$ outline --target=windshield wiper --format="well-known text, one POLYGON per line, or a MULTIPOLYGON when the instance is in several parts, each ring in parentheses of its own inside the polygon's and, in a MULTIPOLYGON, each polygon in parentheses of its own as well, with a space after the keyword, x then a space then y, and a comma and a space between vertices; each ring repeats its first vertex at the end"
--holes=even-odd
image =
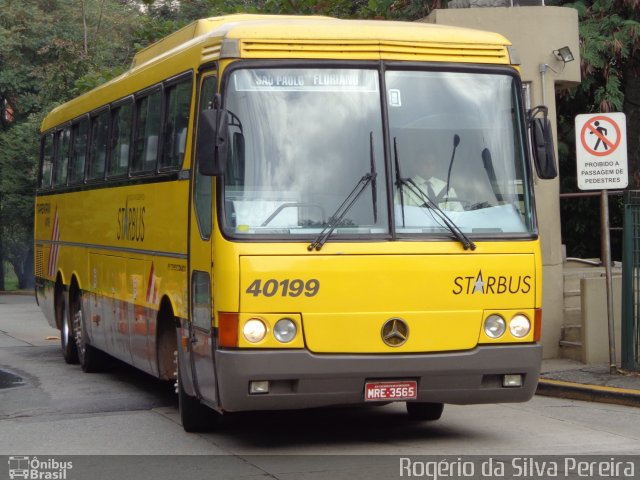
POLYGON ((410 178, 405 178, 401 177, 399 167, 399 159, 397 151, 397 145, 396 138, 394 138, 394 157, 396 169, 396 186, 399 189, 404 226, 404 212, 403 189, 406 187, 418 198, 424 202, 423 206, 430 208, 434 213, 448 228, 457 240, 461 242, 465 250, 469 249, 474 250, 477 248, 474 242, 470 240, 445 212, 438 206, 436 202, 432 201, 428 194, 410 178))
POLYGON ((365 189, 375 178, 377 174, 375 173, 366 173, 359 181, 343 202, 329 219, 328 223, 314 240, 307 248, 310 251, 315 250, 319 251, 336 228, 342 221, 347 213, 365 189))
POLYGON ((371 181, 372 195, 373 210, 374 224, 377 224, 377 182, 376 178, 377 174, 375 164, 375 158, 373 138, 373 130, 370 133, 370 175, 372 175, 371 181))
POLYGON ((462 243, 465 250, 471 249, 472 251, 476 249, 475 243, 467 237, 464 233, 438 205, 430 199, 423 189, 418 186, 412 179, 401 179, 404 185, 408 187, 413 193, 423 200, 425 205, 434 211, 438 217, 442 220, 454 236, 462 243))
POLYGON ((374 223, 377 223, 377 201, 376 180, 377 174, 375 166, 375 157, 373 145, 373 132, 370 132, 370 172, 364 175, 330 218, 327 224, 313 241, 307 248, 310 251, 314 250, 319 251, 326 242, 335 229, 342 221, 346 214, 355 203, 370 182, 372 185, 372 192, 374 223))
POLYGON ((401 174, 400 168, 399 159, 397 148, 397 139, 398 138, 394 137, 394 151, 395 173, 395 177, 396 179, 395 184, 398 189, 399 193, 399 197, 401 206, 402 220, 403 228, 405 225, 404 198, 403 180, 401 174))

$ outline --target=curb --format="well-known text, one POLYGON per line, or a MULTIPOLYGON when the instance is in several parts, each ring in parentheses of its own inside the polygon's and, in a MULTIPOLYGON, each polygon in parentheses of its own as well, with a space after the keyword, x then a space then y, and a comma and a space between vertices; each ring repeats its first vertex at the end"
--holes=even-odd
POLYGON ((33 289, 27 289, 29 290, 24 290, 0 291, 0 296, 18 295, 19 296, 28 296, 32 295, 35 296, 35 293, 33 289))
POLYGON ((570 399, 622 405, 636 407, 640 407, 640 391, 631 389, 606 386, 583 384, 558 380, 546 379, 540 378, 536 393, 538 395, 556 397, 570 399))

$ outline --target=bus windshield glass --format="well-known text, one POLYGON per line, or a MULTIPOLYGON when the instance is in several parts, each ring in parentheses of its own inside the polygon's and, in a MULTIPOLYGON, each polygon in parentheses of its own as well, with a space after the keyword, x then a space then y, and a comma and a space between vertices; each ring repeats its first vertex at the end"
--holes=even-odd
POLYGON ((224 231, 232 236, 261 235, 283 238, 306 236, 313 239, 330 225, 332 238, 388 236, 391 229, 388 205, 393 205, 394 225, 398 235, 452 237, 453 229, 473 237, 498 237, 502 235, 530 235, 535 229, 526 167, 519 87, 514 77, 503 73, 386 70, 384 95, 382 95, 377 69, 355 69, 250 68, 232 71, 227 84, 225 107, 229 113, 230 146, 224 178, 224 231), (392 155, 385 163, 382 98, 387 104, 389 134, 387 151, 392 155))
POLYGON ((401 234, 448 233, 449 229, 435 210, 440 210, 464 233, 481 236, 531 233, 534 227, 525 159, 519 88, 513 76, 500 74, 430 71, 386 71, 387 98, 395 180, 394 205, 397 232, 401 234))
POLYGON ((243 69, 232 72, 224 105, 230 114, 230 152, 224 178, 225 186, 224 195, 227 233, 234 235, 257 234, 284 236, 317 235, 333 218, 339 208, 366 175, 375 174, 335 227, 332 236, 358 236, 388 233, 388 221, 379 83, 377 71, 354 69, 243 69))

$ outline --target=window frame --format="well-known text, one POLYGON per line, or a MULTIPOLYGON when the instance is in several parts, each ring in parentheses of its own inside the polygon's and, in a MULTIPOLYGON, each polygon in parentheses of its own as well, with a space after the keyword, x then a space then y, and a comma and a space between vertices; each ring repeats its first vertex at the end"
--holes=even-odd
POLYGON ((71 124, 70 150, 67 185, 71 186, 79 185, 86 182, 86 175, 89 157, 89 149, 91 133, 91 116, 87 113, 73 120, 71 124), (76 127, 79 131, 80 126, 83 122, 87 122, 87 129, 85 134, 84 157, 82 174, 79 179, 74 177, 75 171, 75 162, 77 155, 76 148, 76 127))
POLYGON ((71 141, 71 122, 65 122, 65 123, 56 128, 54 132, 55 143, 52 179, 52 189, 59 189, 68 186, 70 157, 71 141), (58 166, 61 138, 65 133, 66 131, 68 135, 66 158, 66 165, 64 168, 64 181, 58 183, 58 166))
POLYGON ((93 161, 92 155, 95 138, 94 139, 93 130, 94 123, 101 115, 110 115, 110 105, 106 105, 94 110, 90 114, 90 127, 88 159, 86 170, 86 183, 95 183, 104 182, 106 173, 106 168, 109 159, 110 151, 108 140, 109 140, 111 128, 110 124, 106 124, 108 128, 107 133, 107 139, 105 155, 105 164, 103 173, 101 177, 90 177, 91 168, 89 167, 93 165, 93 161))
POLYGON ((55 130, 49 130, 41 135, 40 146, 40 156, 38 174, 38 180, 37 184, 39 189, 45 190, 49 190, 52 188, 53 174, 53 168, 55 156, 55 149, 56 143, 55 130), (44 177, 45 153, 45 146, 47 137, 51 138, 51 148, 50 161, 51 169, 49 175, 49 180, 47 185, 43 185, 44 177))
POLYGON ((135 124, 136 108, 136 104, 135 95, 132 94, 110 103, 110 113, 109 126, 110 130, 109 141, 109 160, 105 170, 105 175, 108 181, 120 179, 129 177, 132 161, 132 155, 133 133, 135 124), (130 126, 128 134, 129 146, 127 154, 127 158, 126 167, 123 172, 118 172, 116 175, 111 173, 112 162, 114 161, 114 150, 117 143, 117 139, 114 135, 114 122, 117 111, 125 106, 131 107, 130 119, 130 126))
POLYGON ((162 142, 162 146, 157 161, 157 172, 160 173, 182 170, 184 164, 189 144, 188 140, 190 119, 196 114, 194 109, 197 99, 194 102, 194 88, 195 86, 193 72, 188 71, 166 80, 162 84, 163 94, 161 134, 162 142), (168 99, 172 86, 177 88, 180 84, 190 84, 190 92, 188 110, 188 114, 186 122, 186 128, 185 149, 183 153, 181 161, 176 165, 163 166, 164 161, 168 154, 164 147, 167 142, 168 134, 167 130, 169 110, 169 103, 168 99))
MULTIPOLYGON (((159 160, 162 152, 163 136, 163 124, 165 105, 165 96, 163 83, 159 83, 144 89, 134 94, 134 106, 131 148, 129 159, 128 177, 136 177, 153 175, 158 173, 159 160), (136 142, 139 141, 138 132, 139 134, 140 103, 146 99, 150 99, 155 94, 159 94, 160 103, 158 140, 156 146, 156 154, 153 168, 134 171, 136 148, 136 142)), ((146 129, 147 123, 145 118, 145 134, 142 140, 147 141, 146 129)), ((146 146, 144 146, 141 154, 146 152, 146 146)), ((142 158, 143 166, 146 162, 142 158)))

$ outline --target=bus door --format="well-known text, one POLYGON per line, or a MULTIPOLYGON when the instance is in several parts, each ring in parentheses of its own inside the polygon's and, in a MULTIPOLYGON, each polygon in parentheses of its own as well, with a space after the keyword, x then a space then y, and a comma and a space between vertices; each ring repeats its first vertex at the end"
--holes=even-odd
MULTIPOLYGON (((194 389, 197 397, 215 405, 217 401, 214 355, 215 348, 212 321, 213 304, 212 289, 212 242, 211 238, 212 228, 212 188, 215 177, 201 175, 198 170, 197 162, 194 161, 193 173, 191 218, 190 225, 190 259, 191 303, 191 332, 189 352, 194 389)), ((208 107, 214 97, 217 79, 215 71, 208 71, 199 76, 199 102, 197 113, 208 107)))

